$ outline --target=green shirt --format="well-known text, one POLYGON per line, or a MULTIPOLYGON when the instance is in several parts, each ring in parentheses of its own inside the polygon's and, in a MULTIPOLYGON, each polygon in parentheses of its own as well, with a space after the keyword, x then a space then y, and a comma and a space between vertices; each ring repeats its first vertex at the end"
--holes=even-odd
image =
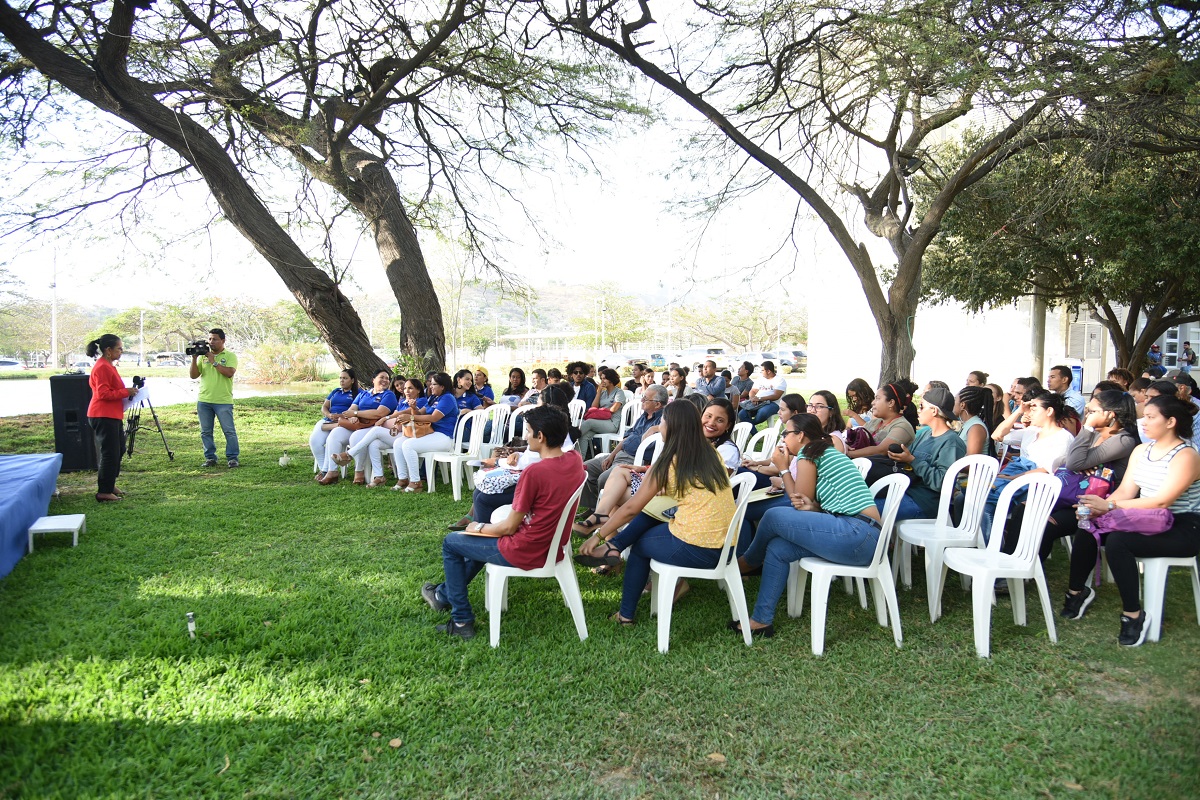
MULTIPOLYGON (((210 364, 207 356, 202 356, 197 359, 197 363, 200 374, 199 402, 215 404, 233 404, 232 377, 226 377, 215 369, 214 364, 210 364)), ((213 354, 215 365, 236 369, 238 362, 237 356, 227 349, 218 354, 213 354)))
POLYGON ((873 497, 858 469, 849 458, 831 445, 815 462, 817 470, 816 499, 823 510, 838 514, 858 514, 869 507, 873 507, 873 497))

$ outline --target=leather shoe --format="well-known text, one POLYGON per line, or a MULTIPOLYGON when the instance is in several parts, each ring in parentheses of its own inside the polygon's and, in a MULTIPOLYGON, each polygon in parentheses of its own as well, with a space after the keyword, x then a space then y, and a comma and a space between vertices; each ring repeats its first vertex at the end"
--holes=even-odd
MULTIPOLYGON (((753 638, 772 638, 775 634, 773 623, 760 628, 755 628, 751 627, 751 634, 753 638)), ((730 619, 727 624, 727 628, 741 635, 742 631, 741 626, 739 621, 735 619, 730 619)))

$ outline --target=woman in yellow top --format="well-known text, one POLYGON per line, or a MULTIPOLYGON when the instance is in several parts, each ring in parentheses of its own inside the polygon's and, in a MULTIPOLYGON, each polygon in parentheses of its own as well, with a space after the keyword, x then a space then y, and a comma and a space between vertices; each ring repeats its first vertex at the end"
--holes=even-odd
POLYGON ((619 624, 632 625, 638 602, 649 577, 651 559, 680 566, 711 568, 716 566, 735 508, 732 492, 723 460, 704 436, 699 412, 692 403, 671 403, 664 409, 660 430, 663 436, 662 452, 643 480, 637 494, 617 510, 582 547, 575 561, 588 566, 613 565, 620 562, 622 550, 631 548, 624 573, 621 608, 613 617, 619 624), (673 517, 668 524, 641 512, 652 498, 660 493, 678 501, 673 517))

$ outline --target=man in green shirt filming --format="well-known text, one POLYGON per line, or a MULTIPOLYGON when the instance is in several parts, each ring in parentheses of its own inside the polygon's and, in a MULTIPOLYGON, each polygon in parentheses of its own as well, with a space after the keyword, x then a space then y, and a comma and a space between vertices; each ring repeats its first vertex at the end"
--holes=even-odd
POLYGON ((206 355, 193 354, 189 374, 192 379, 200 378, 200 388, 197 406, 204 456, 204 467, 217 466, 216 449, 213 435, 214 419, 219 421, 225 439, 227 466, 232 469, 239 466, 239 446, 234 424, 232 382, 238 363, 236 355, 225 349, 225 332, 218 327, 210 330, 207 338, 210 350, 206 355))

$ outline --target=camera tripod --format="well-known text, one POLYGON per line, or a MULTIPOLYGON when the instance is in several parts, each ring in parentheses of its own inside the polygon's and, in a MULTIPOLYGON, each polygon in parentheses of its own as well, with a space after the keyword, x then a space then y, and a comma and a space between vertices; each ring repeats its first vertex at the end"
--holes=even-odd
POLYGON ((174 458, 174 454, 169 445, 155 410, 148 396, 130 407, 127 414, 125 435, 126 439, 126 449, 127 457, 133 457, 136 436, 140 428, 141 410, 143 406, 148 407, 151 413, 154 427, 159 433, 165 450, 171 462, 174 458))

